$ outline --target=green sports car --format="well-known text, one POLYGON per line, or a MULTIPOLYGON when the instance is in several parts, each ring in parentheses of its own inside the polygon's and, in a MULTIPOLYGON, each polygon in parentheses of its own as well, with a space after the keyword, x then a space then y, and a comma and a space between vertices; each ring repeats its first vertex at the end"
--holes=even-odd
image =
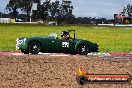
POLYGON ((66 53, 74 55, 77 54, 82 55, 86 55, 90 52, 98 52, 98 47, 97 43, 93 43, 89 41, 81 39, 76 38, 75 35, 75 30, 69 30, 65 31, 62 31, 61 35, 61 39, 58 38, 56 33, 53 33, 48 36, 31 37, 26 38, 26 37, 21 38, 17 38, 16 43, 17 41, 16 48, 16 49, 21 50, 22 53, 27 54, 31 53, 32 54, 38 54, 39 52, 46 53, 66 53), (70 35, 72 31, 73 37, 70 36, 70 35))

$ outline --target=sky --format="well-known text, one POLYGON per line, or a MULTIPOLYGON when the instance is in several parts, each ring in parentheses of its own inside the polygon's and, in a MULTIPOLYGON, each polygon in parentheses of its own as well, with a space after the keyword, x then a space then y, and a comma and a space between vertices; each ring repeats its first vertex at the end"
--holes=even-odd
MULTIPOLYGON (((122 4, 123 5, 127 5, 128 3, 132 3, 132 0, 70 0, 72 1, 72 5, 74 6, 73 14, 77 17, 94 17, 101 18, 101 17, 110 19, 113 18, 113 14, 121 12, 121 11, 123 8, 122 4)), ((4 10, 6 6, 9 1, 10 0, 0 0, 0 12, 4 12, 4 10)), ((56 0, 51 0, 54 1, 56 0)))

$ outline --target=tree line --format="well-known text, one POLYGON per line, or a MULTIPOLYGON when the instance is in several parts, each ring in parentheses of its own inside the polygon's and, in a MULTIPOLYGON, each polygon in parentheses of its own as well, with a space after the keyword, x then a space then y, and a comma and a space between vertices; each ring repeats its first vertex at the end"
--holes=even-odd
POLYGON ((22 15, 23 13, 27 21, 31 20, 30 19, 32 4, 34 3, 38 3, 37 8, 38 9, 33 11, 32 20, 35 21, 38 19, 42 19, 44 21, 49 19, 52 20, 57 21, 59 23, 64 22, 68 23, 69 22, 68 18, 69 20, 73 15, 73 9, 74 9, 72 5, 72 2, 68 0, 62 0, 62 2, 61 2, 57 0, 53 2, 50 0, 46 0, 43 2, 40 1, 42 0, 10 0, 6 7, 6 9, 10 14, 13 18, 17 18, 17 16, 21 13, 22 15))
MULTIPOLYGON (((26 21, 29 21, 30 19, 32 3, 38 3, 37 10, 35 10, 33 11, 32 20, 34 21, 38 21, 36 20, 40 19, 44 21, 50 20, 51 21, 57 21, 58 25, 59 23, 72 24, 90 24, 107 23, 114 23, 114 19, 109 19, 111 20, 104 18, 88 17, 76 17, 73 15, 73 11, 74 9, 72 5, 72 2, 69 0, 62 0, 60 3, 60 0, 56 0, 53 2, 50 0, 46 0, 42 2, 40 1, 42 0, 10 0, 6 7, 6 12, 7 10, 8 14, 4 14, 0 12, 0 17, 4 17, 17 18, 21 17, 25 18, 26 21)), ((131 18, 132 18, 132 4, 129 4, 125 5, 121 13, 122 15, 126 15, 131 18)))

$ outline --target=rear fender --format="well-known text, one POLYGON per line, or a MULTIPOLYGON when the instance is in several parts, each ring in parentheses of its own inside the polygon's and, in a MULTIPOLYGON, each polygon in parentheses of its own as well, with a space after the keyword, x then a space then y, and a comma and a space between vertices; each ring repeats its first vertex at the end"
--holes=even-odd
POLYGON ((81 44, 87 44, 90 48, 91 42, 84 40, 83 41, 80 41, 76 44, 75 49, 76 53, 77 52, 78 46, 81 44))

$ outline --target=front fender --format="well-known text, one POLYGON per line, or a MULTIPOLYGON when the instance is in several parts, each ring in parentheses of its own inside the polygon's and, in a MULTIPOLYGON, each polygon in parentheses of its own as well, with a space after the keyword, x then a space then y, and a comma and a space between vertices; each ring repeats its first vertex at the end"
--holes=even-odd
POLYGON ((28 38, 26 42, 26 43, 28 46, 31 42, 36 41, 40 43, 42 43, 43 38, 42 40, 42 38, 28 38))

